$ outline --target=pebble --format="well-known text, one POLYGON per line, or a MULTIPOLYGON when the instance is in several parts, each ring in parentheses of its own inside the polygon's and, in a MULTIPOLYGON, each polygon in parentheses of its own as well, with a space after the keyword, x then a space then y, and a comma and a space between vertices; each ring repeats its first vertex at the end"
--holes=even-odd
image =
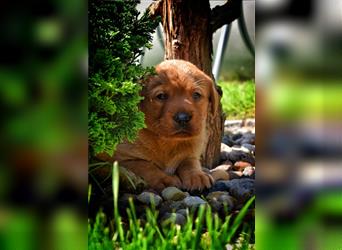
POLYGON ((213 177, 214 181, 221 180, 229 180, 229 175, 227 171, 233 166, 231 165, 219 165, 219 166, 211 170, 210 171, 210 175, 213 177))
POLYGON ((251 151, 250 150, 246 148, 241 146, 242 145, 237 145, 239 146, 234 146, 233 145, 232 150, 237 151, 243 152, 249 154, 251 154, 251 151))
POLYGON ((224 161, 229 159, 229 153, 232 152, 232 148, 223 143, 221 143, 221 150, 220 157, 221 161, 224 161))
POLYGON ((242 124, 242 120, 225 120, 224 125, 224 126, 228 127, 237 126, 241 126, 242 124))
POLYGON ((249 153, 238 150, 233 150, 233 151, 229 153, 228 157, 228 161, 229 160, 235 163, 235 162, 239 161, 243 161, 248 162, 252 165, 255 165, 255 160, 254 156, 249 153))
POLYGON ((145 204, 150 205, 153 203, 157 206, 162 202, 162 198, 158 195, 151 192, 144 192, 142 193, 136 197, 139 201, 145 204))
POLYGON ((186 197, 188 196, 188 194, 175 187, 168 187, 164 189, 161 194, 164 199, 167 200, 171 200, 175 201, 182 200, 186 197))
POLYGON ((245 143, 244 142, 241 146, 249 150, 249 152, 254 153, 255 151, 255 146, 251 144, 245 143))
POLYGON ((229 146, 223 143, 221 143, 221 152, 224 152, 222 151, 227 152, 228 152, 228 153, 232 151, 232 148, 229 146))
POLYGON ((209 193, 206 197, 206 199, 211 200, 217 200, 223 195, 229 195, 229 193, 225 191, 216 191, 209 193))
POLYGON ((255 167, 250 166, 246 167, 243 171, 243 175, 247 177, 255 178, 255 167))
POLYGON ((236 141, 235 142, 242 138, 243 136, 243 134, 241 133, 237 133, 232 135, 232 140, 236 141))
POLYGON ((243 137, 243 141, 247 141, 246 142, 251 144, 255 144, 255 134, 250 132, 248 132, 244 134, 243 137))
POLYGON ((207 204, 208 203, 204 201, 204 200, 197 196, 191 196, 187 197, 183 200, 186 206, 190 208, 196 208, 203 204, 207 204))
POLYGON ((239 203, 242 203, 246 201, 254 195, 255 193, 254 179, 244 178, 240 178, 242 179, 235 179, 227 181, 220 181, 216 182, 212 188, 210 190, 211 192, 216 191, 228 191, 232 196, 236 198, 239 203))
MULTIPOLYGON (((220 216, 226 216, 227 212, 233 213, 242 207, 249 198, 255 195, 255 128, 243 127, 247 124, 240 121, 225 121, 225 133, 221 145, 221 158, 220 165, 213 169, 204 169, 205 173, 216 174, 215 180, 225 178, 230 180, 216 181, 211 188, 200 191, 185 192, 178 188, 174 187, 170 187, 166 188, 159 194, 152 190, 147 190, 145 186, 140 184, 140 179, 134 182, 143 187, 144 192, 139 194, 140 191, 133 191, 127 190, 119 200, 119 207, 126 208, 130 197, 144 204, 137 204, 136 208, 138 214, 145 214, 146 207, 151 205, 152 202, 158 207, 160 222, 165 223, 171 223, 173 220, 175 224, 184 225, 189 215, 189 211, 202 205, 207 204, 212 208, 212 211, 220 216), (199 198, 203 196, 205 199, 199 198), (227 175, 222 177, 222 174, 227 175)), ((248 123, 255 123, 253 120, 248 123)))
POLYGON ((234 170, 238 170, 240 171, 244 169, 249 166, 250 166, 252 165, 248 162, 240 161, 236 161, 238 162, 235 162, 233 169, 234 170))
POLYGON ((180 209, 175 212, 182 215, 185 217, 189 216, 189 209, 180 209))
POLYGON ((222 139, 222 143, 224 143, 224 144, 229 146, 230 147, 234 145, 234 140, 232 140, 232 139, 229 135, 225 135, 222 139))
POLYGON ((162 203, 159 209, 161 215, 167 212, 174 212, 180 209, 186 208, 186 206, 184 202, 182 201, 174 201, 170 200, 162 202, 162 203))
POLYGON ((186 222, 186 217, 179 213, 165 213, 162 218, 161 220, 163 224, 174 223, 180 225, 184 225, 186 222))
POLYGON ((251 132, 251 128, 243 127, 239 128, 238 128, 233 132, 240 134, 244 134, 250 132, 251 132))
POLYGON ((224 204, 228 205, 230 208, 234 206, 234 198, 231 196, 230 196, 228 192, 224 191, 216 191, 208 194, 206 198, 207 198, 209 202, 212 201, 216 201, 223 205, 224 204))

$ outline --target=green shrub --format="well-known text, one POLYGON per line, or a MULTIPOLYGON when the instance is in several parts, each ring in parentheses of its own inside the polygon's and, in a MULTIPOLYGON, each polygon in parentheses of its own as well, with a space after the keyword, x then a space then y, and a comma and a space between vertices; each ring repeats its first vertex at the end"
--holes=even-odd
POLYGON ((117 0, 113 1, 93 0, 89 4, 89 70, 88 97, 89 109, 88 114, 89 152, 90 157, 101 152, 105 152, 112 155, 117 144, 121 142, 125 139, 132 140, 134 139, 138 130, 144 127, 144 118, 143 113, 138 110, 138 104, 142 98, 139 95, 140 88, 139 81, 146 73, 151 71, 151 69, 145 69, 137 63, 137 59, 142 53, 143 46, 150 47, 151 35, 157 25, 157 20, 153 21, 145 14, 139 17, 139 13, 136 9, 136 6, 139 1, 129 1, 117 0))

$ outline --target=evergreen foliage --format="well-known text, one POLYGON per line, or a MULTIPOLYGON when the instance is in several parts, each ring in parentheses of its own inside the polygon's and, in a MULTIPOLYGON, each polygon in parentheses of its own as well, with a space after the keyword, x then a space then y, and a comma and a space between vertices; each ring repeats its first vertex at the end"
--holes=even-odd
POLYGON ((151 46, 152 33, 157 25, 158 21, 150 19, 146 13, 139 17, 139 13, 136 8, 139 1, 129 1, 117 0, 113 1, 105 0, 92 0, 89 4, 89 71, 88 94, 89 113, 88 114, 89 152, 90 157, 99 153, 104 152, 112 155, 115 149, 116 145, 126 139, 132 141, 135 137, 138 130, 144 127, 144 118, 143 113, 138 110, 138 104, 142 98, 139 95, 140 88, 139 81, 146 73, 151 71, 151 69, 144 69, 137 61, 138 57, 143 53, 142 48, 151 46))

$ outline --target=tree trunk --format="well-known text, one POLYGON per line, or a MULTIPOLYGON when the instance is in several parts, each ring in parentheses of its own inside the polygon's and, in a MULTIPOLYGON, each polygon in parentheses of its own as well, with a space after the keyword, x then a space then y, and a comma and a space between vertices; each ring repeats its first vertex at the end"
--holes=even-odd
MULTIPOLYGON (((211 77, 215 81, 212 74, 212 38, 213 34, 210 23, 211 19, 211 12, 209 0, 162 0, 160 14, 161 14, 165 37, 165 59, 183 59, 191 62, 211 77)), ((224 116, 222 112, 222 108, 220 102, 218 109, 219 111, 217 115, 213 115, 211 111, 209 112, 207 122, 208 139, 205 150, 202 154, 202 165, 211 169, 219 163, 220 155, 220 145, 223 132, 223 128, 224 116)))

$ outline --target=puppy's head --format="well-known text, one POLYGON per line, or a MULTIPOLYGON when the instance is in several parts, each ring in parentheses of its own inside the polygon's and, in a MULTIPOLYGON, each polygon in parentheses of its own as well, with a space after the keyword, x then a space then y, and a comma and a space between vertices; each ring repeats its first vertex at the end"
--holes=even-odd
POLYGON ((140 108, 145 114, 145 121, 148 129, 157 134, 164 137, 181 138, 188 138, 199 135, 204 130, 205 126, 208 109, 210 108, 212 112, 216 112, 218 99, 218 95, 215 89, 211 78, 204 73, 191 63, 181 60, 168 60, 163 62, 156 67, 156 74, 145 81, 142 93, 144 99, 141 103, 140 108))

